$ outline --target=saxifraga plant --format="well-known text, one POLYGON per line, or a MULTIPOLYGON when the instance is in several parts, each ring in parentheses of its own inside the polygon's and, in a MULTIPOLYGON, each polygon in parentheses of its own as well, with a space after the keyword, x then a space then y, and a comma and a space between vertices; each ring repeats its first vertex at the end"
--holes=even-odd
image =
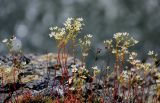
MULTIPOLYGON (((137 59, 137 53, 135 52, 129 51, 129 47, 133 46, 139 42, 128 35, 130 34, 126 33, 116 33, 113 38, 115 39, 111 40, 108 40, 104 41, 106 48, 114 54, 115 54, 115 63, 113 72, 108 76, 106 77, 108 83, 111 76, 112 78, 113 76, 114 86, 112 87, 108 87, 106 86, 110 92, 110 88, 114 88, 111 90, 112 94, 112 95, 107 94, 108 97, 110 97, 111 101, 115 103, 118 102, 124 102, 122 101, 131 102, 143 103, 148 100, 145 98, 149 98, 150 94, 150 89, 153 88, 154 85, 156 85, 156 80, 160 77, 159 72, 157 69, 156 65, 154 64, 157 60, 157 53, 156 55, 153 51, 149 51, 148 55, 151 57, 151 61, 153 61, 153 63, 149 63, 149 62, 144 63, 137 59), (153 85, 148 78, 153 78, 154 81, 155 79, 155 83, 153 85), (124 65, 126 61, 127 62, 132 66, 129 67, 124 65)), ((156 99, 154 98, 153 98, 154 100, 156 99)))
MULTIPOLYGON (((50 27, 51 33, 49 34, 50 38, 54 38, 57 41, 58 45, 58 50, 57 65, 60 65, 61 66, 62 74, 62 78, 68 78, 68 72, 67 68, 68 70, 67 61, 68 53, 66 51, 66 46, 70 40, 72 43, 73 54, 74 60, 74 64, 75 62, 75 48, 76 50, 75 42, 77 34, 79 33, 82 28, 83 25, 85 25, 81 22, 83 22, 83 19, 81 18, 68 18, 66 22, 64 23, 64 27, 61 28, 57 27, 50 27)), ((56 72, 55 70, 55 74, 56 76, 56 72)))
MULTIPOLYGON (((22 46, 21 41, 14 36, 12 36, 12 37, 8 39, 5 39, 1 42, 5 43, 12 58, 12 63, 13 63, 12 67, 7 68, 9 69, 5 68, 4 67, 4 72, 1 73, 4 75, 9 75, 7 76, 8 78, 11 74, 12 72, 13 74, 13 84, 14 88, 11 89, 14 89, 17 96, 16 89, 16 82, 20 82, 21 81, 16 81, 16 77, 18 78, 16 75, 16 73, 18 73, 22 67, 21 68, 21 63, 20 58, 22 54, 22 48, 21 48, 22 46)), ((13 92, 14 91, 10 89, 12 88, 9 88, 10 90, 9 96, 12 97, 13 92)), ((15 101, 18 102, 18 98, 15 97, 15 101)), ((3 85, 3 79, 4 79, 2 75, 2 87, 3 85)), ((7 82, 6 80, 5 82, 7 82)))
MULTIPOLYGON (((64 24, 64 28, 55 27, 51 27, 50 30, 51 30, 51 34, 49 34, 50 37, 55 39, 57 41, 58 45, 58 51, 57 64, 58 62, 61 66, 62 64, 62 75, 63 77, 65 73, 63 73, 63 71, 67 72, 69 71, 65 68, 68 68, 66 64, 64 63, 63 59, 63 55, 65 55, 66 54, 65 49, 67 44, 71 41, 72 46, 72 50, 74 61, 74 65, 72 65, 72 75, 70 79, 69 77, 69 81, 73 81, 71 83, 72 85, 68 91, 76 91, 76 94, 73 94, 76 96, 73 96, 72 92, 71 93, 67 93, 67 97, 71 98, 72 101, 77 101, 82 102, 83 100, 82 94, 83 90, 82 88, 85 84, 86 81, 85 81, 87 74, 89 77, 89 73, 85 66, 85 60, 88 55, 89 50, 91 45, 92 37, 94 37, 90 34, 84 36, 84 38, 80 38, 78 41, 79 47, 80 45, 82 56, 82 66, 78 67, 76 66, 75 57, 76 56, 75 54, 76 48, 78 45, 76 45, 76 38, 82 28, 83 24, 83 19, 81 18, 68 18, 66 22, 64 24), (59 56, 62 55, 62 57, 59 56)), ((99 69, 96 67, 93 68, 94 74, 93 72, 94 76, 93 75, 92 79, 96 78, 96 76, 99 72, 99 69)), ((67 58, 65 58, 65 62, 67 62, 67 58)), ((66 101, 66 100, 67 99, 63 100, 66 101)), ((67 75, 68 77, 68 74, 67 75)))

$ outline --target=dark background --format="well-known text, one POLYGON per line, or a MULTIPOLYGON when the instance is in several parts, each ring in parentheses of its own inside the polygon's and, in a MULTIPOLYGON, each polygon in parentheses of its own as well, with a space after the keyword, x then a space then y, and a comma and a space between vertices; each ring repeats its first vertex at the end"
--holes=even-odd
MULTIPOLYGON (((50 52, 56 52, 55 41, 51 40, 48 35, 50 33, 49 26, 62 26, 63 22, 69 17, 80 17, 84 18, 85 26, 83 30, 81 35, 87 34, 89 33, 94 35, 94 41, 92 49, 91 55, 94 55, 96 48, 104 48, 103 40, 112 38, 113 34, 117 32, 129 32, 131 36, 132 36, 141 42, 135 47, 135 51, 139 52, 141 58, 145 58, 146 54, 149 50, 156 50, 158 53, 160 50, 160 8, 160 0, 0 0, 0 42, 5 38, 9 37, 14 34, 21 40, 23 44, 23 48, 25 53, 36 53, 34 52, 43 53, 47 51, 50 52)), ((6 53, 6 48, 4 44, 0 43, 0 54, 6 53)))

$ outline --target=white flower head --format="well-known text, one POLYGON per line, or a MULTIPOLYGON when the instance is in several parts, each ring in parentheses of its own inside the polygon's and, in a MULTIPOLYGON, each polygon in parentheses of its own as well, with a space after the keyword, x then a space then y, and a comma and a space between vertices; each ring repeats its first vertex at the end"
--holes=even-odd
POLYGON ((122 37, 126 37, 129 36, 129 33, 125 32, 123 33, 119 32, 113 35, 115 36, 112 38, 118 39, 122 37))
POLYGON ((5 39, 1 42, 6 43, 8 44, 6 45, 10 48, 9 49, 17 52, 18 50, 19 52, 22 46, 22 44, 21 40, 17 39, 14 35, 13 37, 9 39, 5 39))
POLYGON ((72 30, 72 22, 73 18, 68 18, 65 22, 64 24, 65 28, 70 30, 71 28, 72 30))
POLYGON ((73 18, 67 18, 67 21, 69 21, 73 20, 73 18))
POLYGON ((71 65, 72 68, 76 68, 76 65, 71 65))
POLYGON ((76 65, 71 65, 73 74, 75 71, 76 73, 78 69, 77 69, 76 65))
POLYGON ((8 42, 8 39, 3 39, 2 42, 4 43, 8 42))
POLYGON ((50 39, 51 38, 54 37, 55 33, 56 32, 51 32, 51 34, 49 34, 50 39))
POLYGON ((55 27, 51 27, 49 28, 51 31, 59 29, 58 28, 56 25, 55 27))
POLYGON ((122 33, 117 33, 115 34, 114 34, 113 38, 117 39, 118 38, 122 36, 122 33))
POLYGON ((85 66, 83 66, 79 68, 82 70, 85 70, 85 66))
POLYGON ((56 40, 62 40, 62 39, 66 33, 65 28, 61 28, 55 27, 52 29, 56 31, 52 31, 49 35, 50 38, 54 37, 56 40))
POLYGON ((12 41, 17 39, 17 37, 13 36, 12 40, 11 38, 10 40, 12 41))
POLYGON ((88 38, 92 38, 94 36, 90 34, 87 35, 88 38))
POLYGON ((53 27, 51 27, 48 29, 52 31, 53 29, 53 27))
POLYGON ((99 70, 97 66, 92 67, 93 69, 94 70, 99 70))
POLYGON ((135 52, 131 52, 130 56, 129 54, 129 59, 132 60, 136 58, 137 57, 137 53, 135 52))
POLYGON ((135 40, 134 39, 135 44, 139 43, 139 41, 135 40))
POLYGON ((86 40, 85 44, 86 42, 86 45, 90 46, 91 45, 91 41, 90 40, 86 40))
POLYGON ((56 26, 52 28, 54 29, 52 30, 57 30, 59 28, 56 26))
POLYGON ((150 55, 154 55, 154 51, 150 51, 149 50, 148 55, 152 56, 150 55))
POLYGON ((83 58, 84 57, 88 56, 88 53, 82 53, 83 58))
POLYGON ((105 39, 104 44, 111 45, 113 41, 111 40, 106 40, 105 39))
POLYGON ((77 72, 78 69, 77 68, 73 68, 72 71, 73 73, 77 72))
POLYGON ((77 18, 78 21, 83 21, 83 18, 77 18))
POLYGON ((12 71, 12 67, 7 67, 6 69, 5 67, 5 72, 8 73, 10 73, 12 71))

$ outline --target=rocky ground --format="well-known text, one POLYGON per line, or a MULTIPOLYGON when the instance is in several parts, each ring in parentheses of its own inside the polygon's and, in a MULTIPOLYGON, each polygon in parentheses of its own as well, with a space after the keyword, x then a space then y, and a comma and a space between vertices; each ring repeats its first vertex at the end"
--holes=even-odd
MULTIPOLYGON (((14 77, 12 72, 8 75, 5 76, 3 72, 1 70, 0 79, 1 80, 0 87, 0 103, 2 103, 5 101, 11 100, 13 98, 18 95, 19 96, 29 91, 33 94, 31 95, 36 95, 40 93, 46 96, 50 96, 52 90, 54 95, 53 96, 57 95, 62 96, 64 95, 64 91, 62 89, 62 85, 60 85, 61 72, 60 68, 58 71, 56 68, 56 76, 55 73, 55 68, 57 55, 56 54, 48 53, 50 54, 42 55, 35 55, 31 54, 25 55, 21 57, 21 64, 24 64, 18 72, 15 72, 14 77), (3 82, 2 81, 2 77, 4 77, 3 82), (55 78, 54 80, 53 82, 53 78, 55 78)), ((0 56, 0 61, 1 67, 0 69, 8 69, 12 68, 13 62, 12 57, 9 55, 5 56, 0 56)), ((72 57, 68 57, 68 61, 67 65, 70 72, 70 67, 73 62, 73 58, 72 57)), ((77 60, 77 65, 80 65, 80 61, 77 60)), ((63 84, 66 85, 68 84, 68 81, 67 81, 63 84)))
MULTIPOLYGON (((65 89, 73 89, 68 87, 69 83, 69 81, 64 81, 62 86, 61 79, 62 81, 62 73, 60 67, 57 66, 57 55, 52 53, 48 53, 50 54, 39 55, 33 54, 29 54, 21 56, 20 55, 21 68, 14 73, 12 70, 8 73, 12 67, 13 70, 13 59, 14 58, 9 55, 5 56, 0 56, 0 103, 4 103, 6 101, 10 101, 15 99, 13 98, 24 98, 21 96, 29 92, 31 95, 35 95, 35 96, 40 94, 44 96, 51 96, 54 98, 55 96, 64 97, 65 95, 65 89), (3 71, 6 69, 7 73, 3 71), (56 75, 55 73, 56 70, 56 75), (2 80, 3 77, 3 82, 2 80)), ((103 87, 103 82, 97 79, 93 82, 92 81, 92 78, 88 77, 87 76, 86 81, 86 82, 91 83, 92 82, 92 88, 92 90, 100 96, 103 95, 103 91, 102 85, 103 87)), ((71 66, 74 62, 73 57, 68 57, 67 63, 69 74, 70 76, 71 74, 71 66)), ((151 98, 155 93, 156 89, 155 85, 152 85, 150 89, 149 96, 146 98, 151 98)), ((115 81, 111 78, 112 79, 108 81, 108 85, 111 89, 113 86, 113 81, 115 81)), ((113 100, 110 98, 110 94, 106 94, 109 96, 106 96, 105 100, 108 101, 113 100)), ((82 63, 78 60, 76 60, 76 64, 78 67, 82 63)), ((86 89, 85 94, 89 93, 88 89, 86 89)), ((87 87, 87 83, 85 88, 90 88, 89 85, 87 87)), ((160 81, 157 81, 157 85, 159 85, 160 81)), ((152 99, 148 99, 150 103, 152 99)), ((146 88, 145 91, 147 91, 146 88)), ((147 80, 150 81, 152 80, 147 80)), ((105 92, 108 93, 110 92, 105 92)))

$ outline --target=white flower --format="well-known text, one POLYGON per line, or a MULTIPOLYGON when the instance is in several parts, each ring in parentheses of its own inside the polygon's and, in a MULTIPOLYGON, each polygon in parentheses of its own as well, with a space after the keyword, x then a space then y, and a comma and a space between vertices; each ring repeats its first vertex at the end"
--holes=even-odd
POLYGON ((134 41, 136 45, 139 41, 135 40, 134 41))
POLYGON ((88 38, 92 38, 94 36, 90 34, 87 35, 88 38))
POLYGON ((4 43, 8 42, 8 39, 5 39, 1 41, 4 43))
POLYGON ((94 70, 99 70, 97 66, 95 66, 91 68, 94 70))
POLYGON ((53 29, 53 27, 51 27, 48 29, 52 31, 53 29))
POLYGON ((76 65, 71 65, 73 74, 75 71, 76 73, 78 69, 77 69, 76 65))
POLYGON ((7 67, 6 69, 5 67, 5 72, 8 73, 9 73, 13 70, 12 69, 11 67, 7 67))
POLYGON ((124 74, 126 75, 127 73, 128 72, 124 70, 123 73, 124 74))
POLYGON ((115 36, 113 38, 117 39, 122 37, 126 37, 129 36, 129 33, 126 32, 122 33, 119 32, 113 35, 115 36))
POLYGON ((114 50, 113 48, 112 53, 115 54, 116 52, 115 48, 114 50))
POLYGON ((56 27, 52 29, 57 29, 57 31, 53 32, 52 31, 49 35, 50 38, 54 37, 56 40, 61 40, 64 36, 66 32, 65 33, 65 28, 60 28, 56 27))
POLYGON ((104 44, 108 44, 111 45, 112 44, 112 40, 106 40, 105 39, 104 44))
POLYGON ((51 34, 49 34, 49 37, 52 38, 55 34, 55 32, 51 32, 51 34))
POLYGON ((70 85, 72 83, 73 79, 73 77, 70 77, 68 81, 70 85))
POLYGON ((150 56, 154 54, 154 51, 150 51, 149 50, 148 55, 150 55, 150 56))
POLYGON ((81 23, 83 20, 83 18, 79 18, 75 19, 71 18, 69 18, 65 21, 64 25, 67 30, 71 30, 80 31, 82 29, 82 25, 83 25, 85 24, 81 23))
POLYGON ((51 27, 49 28, 51 31, 59 29, 58 28, 56 25, 55 27, 51 27))
POLYGON ((124 77, 125 83, 127 81, 129 77, 129 74, 125 69, 122 73, 123 79, 124 77))
POLYGON ((81 28, 83 24, 82 25, 81 21, 75 20, 73 26, 74 24, 74 30, 77 31, 81 30, 83 28, 81 28))
POLYGON ((73 20, 73 18, 67 18, 67 21, 69 21, 73 20))
POLYGON ((52 30, 57 30, 59 28, 56 26, 52 28, 54 29, 52 30))
POLYGON ((129 59, 132 60, 134 59, 133 56, 130 56, 129 59))
POLYGON ((88 53, 82 53, 83 58, 84 57, 88 56, 88 53))
POLYGON ((66 28, 67 29, 72 29, 72 22, 73 18, 69 18, 65 21, 64 25, 66 28))
POLYGON ((121 33, 117 33, 115 34, 114 34, 113 38, 117 39, 118 38, 123 34, 121 33))
POLYGON ((12 40, 11 38, 10 40, 12 41, 17 39, 17 37, 13 36, 12 40))
POLYGON ((71 65, 72 68, 76 68, 76 65, 71 65))
POLYGON ((110 68, 110 66, 107 66, 106 69, 109 70, 110 68))
POLYGON ((78 21, 83 21, 83 18, 77 18, 78 21))
POLYGON ((85 44, 86 42, 86 45, 90 46, 91 45, 91 41, 90 40, 86 40, 85 44))
POLYGON ((84 70, 85 68, 85 66, 80 67, 81 70, 84 70))
POLYGON ((136 58, 137 57, 137 53, 135 52, 131 52, 130 56, 129 54, 129 59, 132 60, 136 58))
POLYGON ((77 68, 73 68, 72 71, 73 73, 77 72, 78 69, 77 68))

